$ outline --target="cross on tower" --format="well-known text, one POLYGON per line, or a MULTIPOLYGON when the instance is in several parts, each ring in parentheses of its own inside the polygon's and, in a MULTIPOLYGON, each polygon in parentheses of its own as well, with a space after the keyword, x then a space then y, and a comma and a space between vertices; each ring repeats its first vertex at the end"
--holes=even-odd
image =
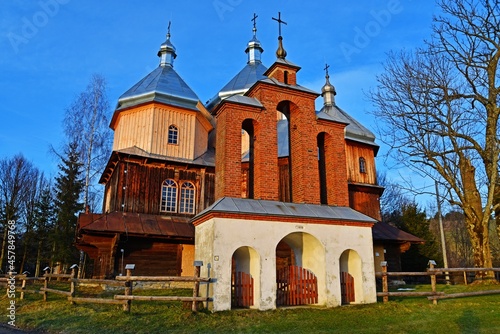
POLYGON ((167 34, 170 36, 170 33, 171 21, 169 21, 168 26, 167 34))
POLYGON ((330 66, 327 64, 325 64, 325 68, 324 69, 326 73, 326 76, 329 76, 328 70, 330 66))
POLYGON ((250 20, 253 21, 253 29, 257 30, 256 29, 256 20, 258 16, 258 14, 257 16, 255 12, 254 15, 252 19, 250 20))
POLYGON ((286 22, 281 20, 281 14, 282 13, 278 12, 278 18, 276 18, 272 17, 272 19, 278 22, 279 26, 279 35, 281 38, 281 25, 282 23, 286 25, 288 24, 286 22))

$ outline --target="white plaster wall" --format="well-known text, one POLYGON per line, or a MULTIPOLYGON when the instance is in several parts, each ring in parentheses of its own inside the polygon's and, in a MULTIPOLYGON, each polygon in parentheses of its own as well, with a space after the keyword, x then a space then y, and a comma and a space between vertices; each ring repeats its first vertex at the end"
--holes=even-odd
MULTIPOLYGON (((360 257, 363 274, 363 299, 357 303, 376 303, 376 291, 374 271, 372 235, 370 227, 343 226, 337 225, 292 223, 275 221, 239 220, 223 218, 213 218, 195 227, 196 252, 195 259, 205 261, 202 273, 206 274, 206 263, 212 263, 212 277, 216 277, 217 283, 213 284, 213 311, 231 310, 231 262, 233 253, 241 246, 249 246, 256 250, 260 257, 261 266, 260 279, 260 296, 254 296, 259 299, 259 310, 275 309, 276 285, 275 253, 278 242, 290 233, 301 232, 314 236, 323 246, 325 250, 321 250, 316 247, 306 252, 305 257, 324 257, 325 261, 324 271, 316 268, 315 273, 324 284, 318 284, 321 305, 336 306, 341 305, 340 278, 340 256, 346 249, 351 249, 357 252, 360 257), (317 254, 324 251, 324 255, 317 254)), ((312 260, 304 258, 304 265, 316 266, 307 262, 312 260)))

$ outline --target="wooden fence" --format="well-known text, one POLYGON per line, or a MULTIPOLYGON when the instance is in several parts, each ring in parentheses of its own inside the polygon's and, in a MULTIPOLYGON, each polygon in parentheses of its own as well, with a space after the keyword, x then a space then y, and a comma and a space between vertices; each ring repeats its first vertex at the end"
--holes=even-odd
POLYGON ((457 272, 464 273, 465 284, 467 284, 467 278, 466 273, 471 272, 500 272, 500 268, 435 268, 433 261, 429 261, 429 267, 426 272, 387 272, 387 266, 383 264, 381 272, 376 272, 376 277, 381 277, 382 281, 382 292, 377 292, 377 297, 383 297, 383 302, 388 302, 390 296, 396 297, 425 296, 435 304, 441 299, 493 294, 499 294, 500 290, 486 290, 462 293, 446 294, 443 292, 436 291, 437 279, 438 276, 446 276, 449 280, 449 273, 457 272), (427 292, 407 291, 389 292, 388 277, 400 277, 402 276, 430 276, 431 290, 427 292))
POLYGON ((13 284, 21 283, 21 289, 20 298, 24 299, 24 293, 38 293, 43 295, 43 300, 48 301, 48 293, 66 296, 71 304, 77 303, 116 304, 123 305, 123 311, 130 312, 131 304, 133 300, 151 301, 174 301, 191 302, 191 308, 193 312, 197 312, 201 302, 207 302, 212 299, 208 297, 199 297, 199 286, 200 282, 210 283, 210 278, 206 278, 200 277, 200 266, 196 265, 194 276, 132 276, 133 269, 127 269, 127 276, 117 276, 115 280, 97 279, 79 279, 77 275, 77 266, 73 267, 70 274, 52 274, 46 271, 42 277, 28 277, 25 275, 10 275, 9 278, 0 278, 0 283, 7 284, 7 294, 13 289, 9 282, 13 284), (142 296, 132 294, 134 282, 193 282, 193 297, 177 296, 142 296), (98 298, 82 297, 77 297, 77 287, 81 284, 103 284, 113 286, 123 287, 124 294, 118 294, 110 298, 96 297, 98 298), (39 282, 43 282, 43 286, 38 289, 26 289, 27 281, 39 282), (55 281, 62 283, 70 283, 66 289, 50 287, 50 283, 55 281))

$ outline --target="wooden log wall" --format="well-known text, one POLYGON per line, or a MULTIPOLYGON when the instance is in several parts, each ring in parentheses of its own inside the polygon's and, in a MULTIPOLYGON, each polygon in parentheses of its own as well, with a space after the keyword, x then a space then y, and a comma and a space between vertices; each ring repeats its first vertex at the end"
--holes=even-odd
MULTIPOLYGON (((140 238, 131 238, 125 243, 119 246, 125 250, 124 257, 124 264, 133 263, 135 266, 134 274, 138 275, 151 276, 181 276, 182 258, 182 245, 178 244, 165 243, 160 241, 148 240, 140 238)), ((117 275, 121 273, 121 259, 118 252, 115 261, 115 270, 117 275)))
POLYGON ((353 182, 359 183, 376 184, 377 181, 376 178, 375 157, 374 148, 371 146, 359 144, 351 141, 346 141, 346 157, 348 177, 348 181, 353 182), (359 165, 359 160, 362 156, 365 160, 366 164, 366 172, 361 174, 360 170, 359 165))
POLYGON ((195 213, 200 212, 214 202, 215 177, 212 170, 208 172, 201 168, 195 168, 183 166, 163 166, 156 164, 150 164, 139 161, 120 161, 117 165, 109 181, 106 186, 106 202, 105 212, 121 211, 128 212, 154 214, 160 214, 161 190, 163 181, 170 178, 175 180, 180 186, 183 181, 190 181, 196 186, 196 206, 195 213))

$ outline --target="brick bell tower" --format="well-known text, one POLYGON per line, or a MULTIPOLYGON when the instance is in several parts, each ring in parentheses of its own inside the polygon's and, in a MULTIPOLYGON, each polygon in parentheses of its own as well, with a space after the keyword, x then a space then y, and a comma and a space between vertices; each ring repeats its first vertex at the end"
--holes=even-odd
MULTIPOLYGON (((281 26, 284 22, 278 17, 280 28, 275 62, 263 73, 264 77, 256 82, 242 95, 234 95, 223 100, 213 111, 217 120, 216 135, 216 181, 215 198, 230 197, 281 201, 286 202, 349 206, 344 140, 345 123, 322 122, 316 118, 315 101, 319 94, 297 84, 297 73, 301 68, 287 60, 281 33, 281 26), (242 140, 242 134, 246 134, 248 141, 242 140), (246 152, 246 158, 242 159, 242 153, 246 152)), ((252 48, 262 51, 259 44, 254 44, 252 48)))

